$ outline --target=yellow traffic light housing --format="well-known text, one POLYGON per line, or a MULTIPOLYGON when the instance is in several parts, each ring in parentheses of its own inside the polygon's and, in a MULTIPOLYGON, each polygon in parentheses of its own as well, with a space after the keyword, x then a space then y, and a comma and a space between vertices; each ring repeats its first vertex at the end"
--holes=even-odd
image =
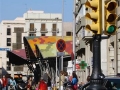
POLYGON ((92 12, 88 13, 86 13, 85 17, 91 20, 92 20, 92 24, 88 25, 90 24, 86 25, 86 30, 90 30, 91 31, 95 34, 101 34, 102 28, 102 0, 90 0, 92 1, 87 1, 85 4, 85 6, 92 9, 92 12))
POLYGON ((105 1, 105 33, 103 34, 108 35, 115 35, 115 34, 117 30, 116 24, 117 16, 116 12, 117 4, 116 0, 111 0, 109 1, 105 1))

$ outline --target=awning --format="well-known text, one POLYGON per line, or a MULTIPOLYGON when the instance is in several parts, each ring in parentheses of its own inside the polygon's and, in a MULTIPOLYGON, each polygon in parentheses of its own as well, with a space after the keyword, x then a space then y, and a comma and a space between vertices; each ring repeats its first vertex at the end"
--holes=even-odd
POLYGON ((29 63, 28 62, 26 56, 25 49, 18 49, 20 50, 7 51, 8 53, 10 63, 17 65, 21 65, 29 63))
MULTIPOLYGON (((57 52, 59 52, 56 47, 56 43, 50 43, 46 44, 37 44, 37 46, 40 52, 42 57, 39 58, 45 58, 43 59, 50 58, 55 58, 57 56, 57 52)), ((72 45, 73 47, 72 42, 73 41, 66 41, 66 48, 64 52, 65 54, 64 58, 69 56, 70 57, 73 50, 72 49, 72 45)))
MULTIPOLYGON (((29 36, 31 37, 24 37, 24 40, 23 38, 25 47, 27 58, 36 59, 37 55, 36 54, 36 49, 35 45, 40 44, 46 44, 53 43, 57 42, 57 40, 63 38, 61 36, 35 36, 37 37, 33 36, 29 36)), ((72 41, 72 36, 64 36, 63 40, 64 39, 66 41, 72 41)), ((71 49, 72 49, 72 48, 71 47, 71 49)))

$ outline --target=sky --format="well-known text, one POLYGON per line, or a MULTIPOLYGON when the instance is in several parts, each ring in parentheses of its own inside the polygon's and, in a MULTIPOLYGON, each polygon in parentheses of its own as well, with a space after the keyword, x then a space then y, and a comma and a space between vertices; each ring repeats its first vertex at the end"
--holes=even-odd
MULTIPOLYGON (((0 23, 3 20, 13 20, 17 17, 22 17, 24 13, 30 9, 35 10, 40 10, 45 12, 46 13, 62 13, 62 0, 0 0, 0 23)), ((64 0, 64 21, 67 22, 72 22, 73 18, 73 0, 64 0)))

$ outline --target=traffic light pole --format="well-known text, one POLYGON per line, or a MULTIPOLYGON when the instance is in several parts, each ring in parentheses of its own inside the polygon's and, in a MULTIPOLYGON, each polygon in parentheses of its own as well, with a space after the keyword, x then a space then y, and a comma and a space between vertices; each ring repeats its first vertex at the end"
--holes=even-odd
POLYGON ((104 75, 101 70, 101 34, 95 34, 93 37, 93 69, 90 82, 90 86, 86 89, 89 90, 108 90, 101 84, 103 84, 103 80, 105 76, 104 75))

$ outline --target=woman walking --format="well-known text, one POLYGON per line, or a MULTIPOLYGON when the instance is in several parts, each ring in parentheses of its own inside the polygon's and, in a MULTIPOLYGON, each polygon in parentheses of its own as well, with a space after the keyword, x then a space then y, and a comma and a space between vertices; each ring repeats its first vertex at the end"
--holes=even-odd
POLYGON ((76 73, 73 72, 72 75, 72 83, 71 81, 73 90, 77 90, 78 86, 77 88, 78 79, 76 73))

